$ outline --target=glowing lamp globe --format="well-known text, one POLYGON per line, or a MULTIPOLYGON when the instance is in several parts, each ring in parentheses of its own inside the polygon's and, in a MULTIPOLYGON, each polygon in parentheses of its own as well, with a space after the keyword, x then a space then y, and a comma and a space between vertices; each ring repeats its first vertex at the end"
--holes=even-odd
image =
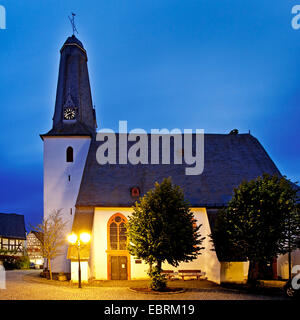
POLYGON ((80 236, 80 240, 84 243, 88 243, 90 241, 91 237, 89 233, 81 233, 80 236))
POLYGON ((71 234, 69 235, 68 236, 68 242, 72 243, 70 244, 75 244, 77 240, 77 235, 75 234, 71 234))

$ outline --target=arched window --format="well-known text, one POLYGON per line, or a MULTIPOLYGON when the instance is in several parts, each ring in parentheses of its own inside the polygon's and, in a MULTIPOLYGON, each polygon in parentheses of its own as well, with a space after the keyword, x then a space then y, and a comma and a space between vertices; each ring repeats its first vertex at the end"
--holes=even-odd
POLYGON ((131 196, 134 197, 139 197, 140 195, 140 191, 139 187, 132 187, 130 191, 131 191, 131 196))
POLYGON ((126 229, 125 224, 127 220, 123 215, 118 213, 111 217, 108 223, 108 249, 111 250, 126 250, 127 242, 126 229))
POLYGON ((69 146, 66 151, 66 161, 69 162, 73 162, 73 148, 69 146))

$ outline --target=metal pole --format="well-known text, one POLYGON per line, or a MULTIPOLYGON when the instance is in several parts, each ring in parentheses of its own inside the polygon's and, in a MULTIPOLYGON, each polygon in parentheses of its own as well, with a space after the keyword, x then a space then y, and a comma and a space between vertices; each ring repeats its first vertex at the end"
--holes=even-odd
POLYGON ((81 273, 80 258, 80 243, 78 240, 78 288, 82 288, 81 283, 81 273))

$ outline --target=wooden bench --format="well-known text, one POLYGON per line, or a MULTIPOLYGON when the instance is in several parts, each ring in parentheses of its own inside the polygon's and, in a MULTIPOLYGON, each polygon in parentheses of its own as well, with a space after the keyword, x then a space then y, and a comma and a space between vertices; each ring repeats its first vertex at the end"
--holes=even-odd
POLYGON ((197 280, 199 280, 202 275, 201 270, 178 270, 179 276, 183 278, 181 279, 184 280, 184 277, 196 277, 197 280))
POLYGON ((167 279, 170 280, 175 276, 175 274, 174 270, 162 270, 162 271, 161 273, 166 276, 167 279))

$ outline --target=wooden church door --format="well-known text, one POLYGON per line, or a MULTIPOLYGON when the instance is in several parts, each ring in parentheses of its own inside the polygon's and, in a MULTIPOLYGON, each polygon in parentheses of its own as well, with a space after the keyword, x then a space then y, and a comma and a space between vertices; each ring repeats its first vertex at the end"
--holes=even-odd
POLYGON ((127 257, 125 256, 111 256, 111 263, 110 261, 111 269, 111 280, 127 280, 127 257))

